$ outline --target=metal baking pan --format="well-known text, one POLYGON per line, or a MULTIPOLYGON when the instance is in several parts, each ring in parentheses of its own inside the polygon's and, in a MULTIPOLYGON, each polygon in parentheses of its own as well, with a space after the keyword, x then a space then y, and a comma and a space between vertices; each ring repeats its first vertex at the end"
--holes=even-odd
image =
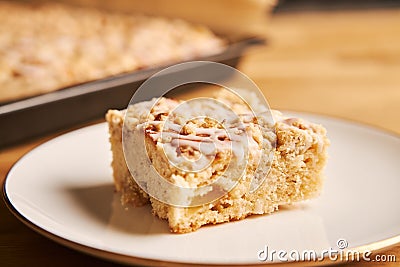
MULTIPOLYGON (((0 149, 35 137, 53 132, 58 131, 103 117, 106 111, 111 108, 122 109, 127 106, 132 96, 139 86, 149 77, 164 67, 157 67, 128 73, 64 88, 60 90, 13 102, 0 105, 0 149)), ((212 56, 201 58, 197 58, 194 60, 201 60, 212 61, 226 64, 235 67, 238 63, 244 52, 247 48, 257 45, 265 44, 265 40, 257 37, 245 38, 240 38, 235 41, 228 37, 224 37, 229 41, 228 45, 224 51, 218 54, 212 56)))

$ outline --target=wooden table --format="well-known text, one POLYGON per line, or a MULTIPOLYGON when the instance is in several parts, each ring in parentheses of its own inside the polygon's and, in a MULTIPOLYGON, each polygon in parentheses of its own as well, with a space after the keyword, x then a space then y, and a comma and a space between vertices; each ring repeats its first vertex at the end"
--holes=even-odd
MULTIPOLYGON (((273 108, 314 112, 347 118, 371 124, 400 134, 400 10, 373 10, 324 13, 279 14, 272 18, 270 30, 270 46, 254 50, 245 57, 239 68, 253 79, 262 90, 273 108)), ((109 266, 113 264, 74 251, 59 245, 35 233, 13 217, 1 201, 0 210, 0 261, 2 266, 68 266, 92 264, 99 266, 109 266)), ((2 182, 7 172, 15 161, 35 146, 55 136, 51 135, 34 141, 16 146, 0 152, 0 178, 2 182)), ((393 254, 397 256, 397 263, 381 263, 382 266, 397 266, 400 260, 400 244, 383 252, 383 254, 393 254)), ((368 263, 354 263, 354 266, 368 266, 368 263)))

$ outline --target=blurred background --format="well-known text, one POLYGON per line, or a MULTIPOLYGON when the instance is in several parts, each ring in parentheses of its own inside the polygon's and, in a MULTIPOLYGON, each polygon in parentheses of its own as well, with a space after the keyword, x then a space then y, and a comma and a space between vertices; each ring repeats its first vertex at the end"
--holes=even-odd
MULTIPOLYGON (((313 112, 342 117, 375 125, 399 133, 400 73, 400 1, 394 0, 373 1, 283 0, 193 0, 189 1, 165 0, 118 0, 110 1, 90 0, 26 1, 0 1, 0 123, 7 131, 0 131, 0 147, 7 147, 51 133, 62 131, 101 119, 109 108, 125 108, 134 92, 144 80, 162 68, 175 63, 193 60, 210 60, 237 67, 256 82, 273 108, 313 112)), ((186 92, 188 98, 197 92, 186 92)))
MULTIPOLYGON (((46 12, 42 14, 40 0, 31 7, 31 1, 0 2, 0 176, 2 180, 14 162, 32 148, 62 133, 87 125, 103 121, 104 114, 108 108, 124 108, 135 90, 145 79, 162 67, 186 60, 212 60, 235 66, 254 80, 274 109, 301 111, 335 116, 369 124, 399 134, 400 130, 400 1, 392 0, 339 1, 319 0, 233 0, 194 0, 190 1, 168 0, 128 1, 68 0, 59 1, 73 9, 60 9, 46 20, 46 12), (129 19, 131 12, 174 19, 179 18, 190 24, 142 20, 138 23, 129 19), (35 20, 44 14, 44 27, 35 26, 35 20), (62 50, 54 50, 54 44, 61 46, 62 50), (67 23, 58 23, 62 16, 67 23), (112 43, 113 50, 107 44, 106 39, 112 43), (79 7, 90 7, 88 12, 79 7), (54 78, 55 83, 49 83, 50 77, 54 78), (127 54, 131 55, 126 63, 127 54), (32 16, 29 21, 23 19, 32 16), (66 78, 59 82, 61 76, 66 78), (94 21, 95 29, 91 30, 94 21)), ((28 265, 33 266, 53 265, 55 256, 60 266, 68 266, 72 262, 102 266, 112 265, 57 245, 25 227, 10 214, 2 202, 0 210, 2 221, 0 229, 0 258, 10 266, 28 265)), ((182 98, 187 98, 212 91, 208 86, 180 92, 182 98)), ((400 247, 396 246, 391 252, 400 258, 400 247)))
MULTIPOLYGON (((188 1, 172 0, 118 0, 110 1, 90 0, 28 1, 0 1, 0 124, 9 130, 0 132, 0 147, 12 146, 33 138, 79 126, 101 118, 109 108, 124 109, 130 98, 143 81, 162 68, 180 62, 194 60, 210 60, 237 67, 257 83, 274 109, 306 111, 342 117, 375 125, 399 133, 400 71, 400 1, 390 0, 377 1, 277 0, 195 0, 188 1)), ((197 92, 187 91, 185 97, 190 97, 197 92)))
MULTIPOLYGON (((400 1, 393 0, 375 1, 368 1, 288 0, 283 0, 276 3, 266 21, 262 27, 251 28, 258 34, 265 37, 267 41, 265 46, 251 48, 239 63, 238 68, 254 80, 263 92, 273 109, 304 111, 336 116, 373 125, 396 133, 400 131, 400 1)), ((251 25, 256 22, 246 20, 251 25)))
POLYGON ((313 0, 294 1, 286 0, 279 3, 270 21, 269 30, 269 46, 259 53, 252 55, 244 61, 242 67, 258 84, 262 84, 265 95, 272 106, 281 109, 301 110, 332 115, 372 124, 399 133, 400 127, 400 1, 337 1, 313 0))

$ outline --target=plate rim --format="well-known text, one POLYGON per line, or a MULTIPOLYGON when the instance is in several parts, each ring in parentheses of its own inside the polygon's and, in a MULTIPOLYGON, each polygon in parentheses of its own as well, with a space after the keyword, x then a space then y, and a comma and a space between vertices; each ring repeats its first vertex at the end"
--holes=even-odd
MULTIPOLYGON (((336 265, 355 261, 349 261, 349 256, 333 261, 326 255, 322 261, 304 261, 306 260, 283 262, 264 262, 245 264, 241 263, 217 264, 172 261, 164 260, 160 260, 135 256, 112 252, 107 250, 96 248, 76 242, 60 236, 44 229, 34 223, 21 214, 13 205, 7 194, 6 185, 12 171, 19 162, 41 146, 48 144, 66 135, 89 128, 98 127, 107 122, 100 122, 62 133, 35 146, 20 157, 15 161, 7 172, 2 183, 2 198, 7 208, 19 221, 32 230, 52 241, 79 252, 111 262, 115 262, 124 264, 150 266, 160 265, 168 267, 197 266, 195 267, 210 266, 218 266, 222 267, 229 266, 283 266, 287 265, 294 266, 299 266, 305 263, 309 266, 315 266, 336 265)), ((338 122, 345 123, 349 123, 358 127, 368 128, 366 129, 386 134, 400 140, 400 134, 394 131, 390 130, 371 124, 338 116, 315 112, 300 111, 284 109, 279 111, 291 113, 295 113, 319 117, 325 119, 332 119, 338 122)), ((362 256, 367 252, 371 252, 375 253, 384 251, 400 244, 400 232, 397 235, 370 243, 359 246, 348 248, 357 252, 362 256)))

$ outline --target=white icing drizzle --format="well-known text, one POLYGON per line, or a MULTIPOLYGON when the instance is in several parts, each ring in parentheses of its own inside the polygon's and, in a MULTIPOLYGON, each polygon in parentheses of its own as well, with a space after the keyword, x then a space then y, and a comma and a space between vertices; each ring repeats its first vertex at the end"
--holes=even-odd
POLYGON ((257 152, 259 149, 259 145, 253 138, 250 129, 246 128, 253 119, 255 117, 251 114, 243 114, 242 118, 246 122, 236 125, 238 126, 233 125, 229 128, 225 129, 215 128, 207 128, 193 127, 195 134, 181 134, 182 126, 175 123, 163 121, 149 121, 143 124, 138 125, 138 128, 143 126, 147 134, 151 137, 153 141, 163 143, 165 149, 172 149, 176 151, 177 148, 185 146, 191 147, 206 156, 214 156, 217 151, 227 150, 231 150, 238 160, 243 160, 246 146, 250 153, 257 152), (162 132, 155 131, 151 128, 145 129, 149 126, 161 126, 162 132))

